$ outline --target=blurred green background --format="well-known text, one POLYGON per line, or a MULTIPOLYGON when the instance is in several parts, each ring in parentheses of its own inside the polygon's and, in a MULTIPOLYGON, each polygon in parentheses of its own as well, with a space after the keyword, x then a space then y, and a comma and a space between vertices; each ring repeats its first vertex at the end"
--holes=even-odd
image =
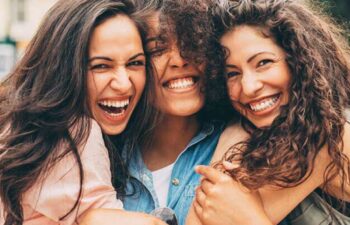
POLYGON ((321 2, 325 4, 326 4, 327 8, 328 9, 330 14, 339 22, 345 24, 345 27, 346 25, 349 30, 350 26, 350 0, 318 0, 321 2))

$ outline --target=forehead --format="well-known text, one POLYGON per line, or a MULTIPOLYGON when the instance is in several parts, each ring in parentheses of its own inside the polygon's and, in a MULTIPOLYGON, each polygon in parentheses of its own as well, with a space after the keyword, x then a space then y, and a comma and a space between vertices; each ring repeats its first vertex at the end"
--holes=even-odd
POLYGON ((110 52, 116 52, 114 51, 122 52, 126 50, 131 51, 142 48, 142 44, 141 37, 137 28, 134 22, 126 15, 121 14, 109 18, 95 28, 92 34, 90 42, 89 49, 90 53, 99 52, 103 51, 107 53, 110 52))
POLYGON ((259 27, 244 25, 240 25, 231 30, 227 32, 221 37, 220 42, 223 46, 238 54, 238 53, 253 54, 259 51, 267 51, 280 52, 284 52, 282 48, 276 43, 274 38, 270 35, 268 33, 265 29, 259 27))

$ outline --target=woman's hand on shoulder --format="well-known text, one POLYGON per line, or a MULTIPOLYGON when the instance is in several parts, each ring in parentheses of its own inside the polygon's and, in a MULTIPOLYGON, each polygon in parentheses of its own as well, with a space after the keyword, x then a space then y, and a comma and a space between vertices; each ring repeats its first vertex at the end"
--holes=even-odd
POLYGON ((144 213, 135 212, 131 212, 123 210, 113 209, 93 209, 86 213, 78 225, 114 225, 118 224, 137 225, 167 225, 166 223, 155 217, 144 213))
POLYGON ((272 224, 266 215, 258 192, 248 190, 234 180, 229 176, 209 166, 198 166, 195 171, 203 176, 201 184, 197 189, 194 204, 194 209, 200 221, 205 225, 219 225, 226 224, 249 225, 253 224, 266 225, 272 225, 272 224))

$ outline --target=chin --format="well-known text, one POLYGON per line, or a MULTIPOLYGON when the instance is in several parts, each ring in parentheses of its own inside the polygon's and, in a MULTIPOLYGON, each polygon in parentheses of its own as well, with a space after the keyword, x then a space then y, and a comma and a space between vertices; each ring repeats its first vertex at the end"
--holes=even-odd
POLYGON ((120 134, 125 130, 126 126, 126 124, 119 124, 121 125, 113 126, 105 126, 101 125, 103 126, 101 127, 104 134, 111 135, 111 136, 115 135, 119 135, 120 134))
MULTIPOLYGON (((271 126, 271 125, 273 122, 275 118, 265 118, 267 119, 257 120, 250 120, 250 122, 254 124, 254 126, 256 126, 258 128, 262 128, 271 126)), ((249 120, 249 118, 247 119, 249 120)))

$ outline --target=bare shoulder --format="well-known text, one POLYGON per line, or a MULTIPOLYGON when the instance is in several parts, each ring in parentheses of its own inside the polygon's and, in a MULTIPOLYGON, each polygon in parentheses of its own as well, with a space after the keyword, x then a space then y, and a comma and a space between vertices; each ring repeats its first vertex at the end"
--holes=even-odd
POLYGON ((244 130, 240 124, 241 123, 228 123, 228 124, 224 130, 221 135, 215 151, 214 155, 211 162, 215 162, 221 159, 222 157, 230 147, 237 143, 245 140, 249 137, 248 133, 244 130))

